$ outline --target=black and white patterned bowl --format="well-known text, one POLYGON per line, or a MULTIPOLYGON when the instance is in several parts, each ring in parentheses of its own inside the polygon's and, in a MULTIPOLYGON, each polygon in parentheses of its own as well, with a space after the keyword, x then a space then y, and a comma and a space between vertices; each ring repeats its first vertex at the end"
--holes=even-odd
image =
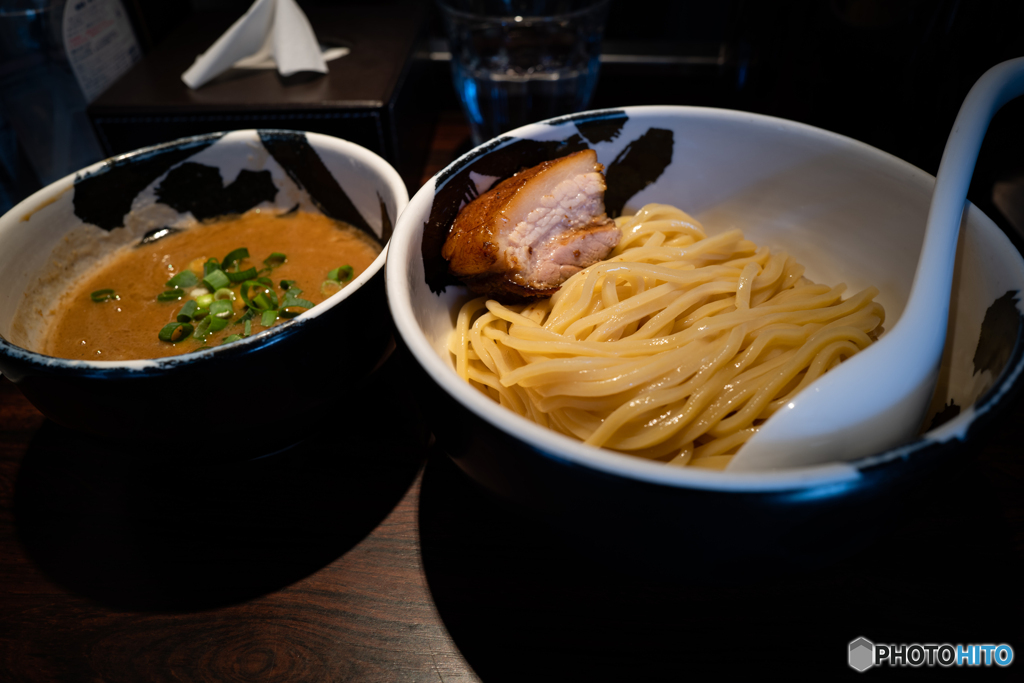
POLYGON ((634 107, 578 114, 523 127, 467 153, 425 184, 398 220, 385 273, 389 303, 399 336, 422 370, 423 406, 438 442, 465 472, 492 491, 521 503, 572 530, 599 530, 633 547, 677 539, 696 548, 727 555, 739 548, 809 547, 807 538, 835 533, 837 520, 856 526, 881 508, 874 505, 885 493, 955 453, 994 417, 1018 382, 1023 366, 1020 293, 1024 286, 1024 261, 1009 239, 976 207, 970 206, 963 226, 948 341, 940 381, 924 433, 912 443, 856 461, 754 474, 675 468, 592 447, 541 427, 497 405, 457 376, 445 344, 467 290, 450 280, 438 252, 458 208, 491 185, 525 167, 589 146, 606 168, 608 212, 614 216, 652 202, 674 204, 702 221, 710 234, 738 226, 756 243, 783 248, 805 265, 810 279, 828 283, 846 282, 852 291, 877 285, 890 329, 905 305, 920 249, 934 178, 907 163, 857 141, 793 122, 734 111, 681 107, 634 107))
POLYGON ((49 357, 31 350, 32 332, 14 321, 24 293, 56 266, 67 267, 67 279, 84 272, 92 258, 122 244, 137 242, 176 224, 261 207, 318 211, 370 232, 386 244, 398 215, 408 203, 408 194, 397 172, 380 157, 357 145, 325 135, 279 130, 244 130, 182 139, 101 161, 38 191, 0 219, 0 368, 47 417, 72 428, 106 436, 147 438, 169 434, 181 420, 171 417, 183 406, 186 414, 200 406, 238 406, 239 427, 249 423, 267 436, 266 444, 281 444, 275 433, 296 433, 311 410, 340 401, 348 385, 367 375, 389 351, 392 338, 381 271, 386 259, 386 247, 366 271, 335 295, 296 318, 238 342, 166 359, 126 361, 75 361, 49 357))

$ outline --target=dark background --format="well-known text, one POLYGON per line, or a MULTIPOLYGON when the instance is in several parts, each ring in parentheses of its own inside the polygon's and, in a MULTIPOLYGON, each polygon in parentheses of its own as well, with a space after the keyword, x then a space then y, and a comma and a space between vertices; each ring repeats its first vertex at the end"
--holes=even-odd
MULTIPOLYGON (((605 54, 621 58, 604 64, 592 107, 597 108, 644 104, 676 104, 733 108, 787 118, 834 131, 873 145, 935 174, 945 142, 963 97, 984 71, 1000 61, 1024 55, 1024 4, 1016 0, 747 0, 664 2, 660 0, 612 0, 604 47, 605 54)), ((1024 136, 1013 132, 1024 120, 1024 103, 1009 104, 993 123, 972 188, 971 199, 1005 228, 1008 222, 991 200, 994 183, 1024 175, 1024 136)), ((189 12, 231 8, 243 12, 250 0, 193 0, 189 3, 167 3, 154 0, 126 0, 144 50, 157 43, 189 12)), ((447 85, 447 64, 439 62, 437 107, 457 108, 454 89, 447 85)), ((443 41, 443 28, 433 4, 424 42, 435 45, 443 41)), ((359 3, 367 0, 303 0, 300 5, 359 3)), ((387 6, 389 0, 374 0, 371 4, 387 6)))
MULTIPOLYGON (((701 671, 725 680, 754 680, 777 671, 788 680, 858 678, 845 664, 844 645, 860 634, 879 642, 1010 642, 1021 658, 1021 523, 1020 396, 999 426, 958 462, 913 488, 890 523, 855 530, 872 536, 870 548, 841 563, 774 577, 756 560, 735 566, 743 581, 722 580, 695 562, 638 573, 617 568, 485 495, 442 454, 392 426, 390 410, 411 404, 400 355, 371 393, 358 395, 360 430, 341 441, 328 429, 285 458, 193 468, 171 464, 157 468, 44 420, 5 379, 0 386, 0 680, 257 680, 278 672, 277 680, 413 680, 414 672, 448 672, 446 680, 463 681, 467 666, 487 681, 698 679, 701 671)), ((676 104, 738 108, 805 122, 867 142, 934 174, 960 102, 973 82, 992 64, 1024 54, 1024 3, 993 0, 824 0, 696 2, 613 0, 595 107, 676 104)), ((978 166, 970 198, 1006 229, 1010 222, 991 200, 995 185, 1024 177, 1020 128, 1024 107, 1011 103, 994 120, 978 166)), ((251 0, 123 0, 147 55, 196 12, 245 11, 251 0)), ((430 14, 418 53, 435 92, 423 105, 423 116, 457 111, 437 14, 430 14)), ((932 680, 937 675, 1019 678, 1020 661, 1008 669, 878 669, 864 675, 932 680)), ((32 177, 8 178, 22 194, 32 190, 32 177)), ((384 13, 397 0, 371 0, 384 13)))
MULTIPOLYGON (((604 43, 605 60, 592 107, 597 108, 642 104, 679 104, 734 108, 796 120, 847 135, 898 156, 931 173, 936 173, 943 146, 961 101, 973 83, 990 65, 1024 54, 1024 3, 1014 0, 740 0, 665 3, 660 0, 613 0, 604 43)), ((1009 104, 994 121, 980 159, 970 198, 1006 229, 1009 222, 991 200, 994 184, 1024 175, 1024 137, 1012 133, 1024 117, 1024 103, 1009 104)), ((123 0, 144 53, 151 51, 193 13, 219 11, 244 12, 251 0, 123 0)), ((417 58, 428 61, 436 93, 425 102, 424 115, 458 107, 448 76, 448 63, 436 57, 444 50, 443 28, 433 3, 423 0, 430 9, 417 58)), ((0 174, 14 202, 39 187, 28 168, 0 174)), ((301 0, 299 5, 371 5, 386 10, 395 0, 301 0)))

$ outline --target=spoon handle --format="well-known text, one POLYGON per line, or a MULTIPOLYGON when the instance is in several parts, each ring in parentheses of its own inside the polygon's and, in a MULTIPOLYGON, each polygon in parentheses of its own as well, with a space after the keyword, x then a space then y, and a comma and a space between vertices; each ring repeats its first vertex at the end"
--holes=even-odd
POLYGON ((941 355, 945 337, 958 236, 968 190, 982 143, 992 117, 1004 104, 1024 93, 1024 57, 1004 62, 988 70, 974 85, 960 108, 942 156, 931 201, 921 254, 905 311, 891 332, 911 335, 928 346, 937 363, 941 355))

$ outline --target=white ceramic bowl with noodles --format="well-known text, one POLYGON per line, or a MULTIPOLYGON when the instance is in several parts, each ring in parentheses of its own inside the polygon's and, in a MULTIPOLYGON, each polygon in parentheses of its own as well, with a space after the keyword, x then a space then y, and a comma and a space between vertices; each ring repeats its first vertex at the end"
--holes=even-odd
MULTIPOLYGON (((738 227, 755 243, 785 250, 807 267, 806 275, 815 282, 848 284, 850 292, 877 286, 889 329, 899 317, 909 293, 935 178, 905 162, 857 141, 798 123, 728 110, 656 106, 589 112, 522 127, 467 153, 428 182, 413 198, 397 224, 385 273, 389 303, 400 339, 422 369, 424 406, 438 442, 464 471, 487 488, 545 514, 558 525, 575 530, 596 530, 628 547, 664 545, 667 538, 677 539, 690 557, 697 548, 721 559, 740 550, 808 548, 808 539, 835 538, 836 522, 861 523, 884 508, 876 503, 926 469, 945 460, 995 417, 1017 384, 1024 361, 1019 294, 1024 288, 1024 262, 1015 246, 991 220, 971 205, 963 226, 948 341, 939 385, 922 434, 910 444, 856 461, 762 473, 734 473, 666 465, 590 446, 538 425, 502 407, 457 376, 447 344, 459 306, 471 296, 448 278, 438 252, 454 216, 467 199, 523 168, 590 146, 606 169, 608 214, 628 214, 653 201, 677 206, 701 221, 710 236, 738 227)), ((842 534, 837 543, 861 534, 842 534)))
POLYGON ((133 440, 151 451, 162 443, 183 445, 166 437, 194 411, 212 411, 235 420, 242 433, 251 427, 261 435, 234 450, 255 456, 301 437, 313 413, 325 408, 337 413, 340 399, 388 354, 393 341, 381 273, 392 228, 409 197, 400 176, 386 161, 356 144, 321 134, 273 130, 244 130, 196 136, 150 147, 99 162, 38 191, 0 218, 0 368, 47 417, 74 429, 133 440), (101 361, 67 360, 40 353, 48 309, 64 289, 106 254, 120 247, 158 238, 170 228, 191 226, 199 219, 239 213, 258 208, 281 214, 295 208, 328 215, 370 233, 383 245, 379 256, 345 288, 299 316, 229 344, 156 360, 101 361), (26 291, 43 300, 26 308, 26 291), (37 310, 39 315, 19 315, 18 310, 37 310), (56 285, 47 301, 46 284, 56 285))

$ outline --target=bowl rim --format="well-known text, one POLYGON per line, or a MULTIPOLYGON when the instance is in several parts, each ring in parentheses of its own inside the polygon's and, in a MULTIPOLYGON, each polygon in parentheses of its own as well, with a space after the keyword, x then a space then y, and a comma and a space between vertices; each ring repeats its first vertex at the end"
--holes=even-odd
MULTIPOLYGON (((413 245, 414 237, 422 237, 422 216, 428 216, 435 192, 474 159, 520 139, 547 139, 553 126, 622 114, 652 118, 658 116, 711 117, 789 131, 861 151, 934 185, 934 176, 889 153, 849 137, 806 124, 770 116, 729 109, 672 105, 642 105, 582 112, 528 124, 471 149, 436 174, 416 192, 396 224, 389 251, 389 263, 385 273, 385 285, 394 325, 410 352, 429 377, 465 409, 498 430, 530 446, 544 457, 623 478, 664 486, 726 492, 772 492, 819 489, 814 495, 827 495, 856 486, 864 477, 863 471, 906 459, 913 453, 958 438, 962 440, 974 419, 992 409, 1012 390, 1024 366, 1015 353, 989 391, 950 422, 902 446, 854 460, 766 472, 724 472, 699 468, 673 467, 586 444, 535 423, 495 403, 462 379, 440 358, 416 322, 406 268, 419 253, 419 245, 413 245)), ((969 209, 985 215, 971 204, 969 209)))
MULTIPOLYGON (((0 336, 0 354, 39 367, 65 371, 87 370, 91 376, 120 375, 128 371, 129 376, 146 376, 179 366, 209 359, 221 355, 246 353, 290 335, 352 296, 374 277, 385 265, 389 249, 390 238, 369 267, 345 287, 324 301, 298 316, 268 329, 229 344, 204 348, 175 356, 151 359, 113 360, 77 360, 54 357, 24 348, 0 336)), ((98 161, 47 185, 20 202, 0 217, 0 233, 12 228, 21 220, 16 216, 29 215, 55 201, 66 192, 73 189, 76 181, 115 165, 171 148, 184 148, 208 141, 218 142, 228 137, 233 145, 260 140, 260 133, 302 134, 313 147, 331 147, 371 167, 395 190, 395 225, 409 203, 408 189, 398 173, 384 158, 353 142, 322 133, 285 129, 261 129, 251 128, 199 134, 144 147, 98 161)))

